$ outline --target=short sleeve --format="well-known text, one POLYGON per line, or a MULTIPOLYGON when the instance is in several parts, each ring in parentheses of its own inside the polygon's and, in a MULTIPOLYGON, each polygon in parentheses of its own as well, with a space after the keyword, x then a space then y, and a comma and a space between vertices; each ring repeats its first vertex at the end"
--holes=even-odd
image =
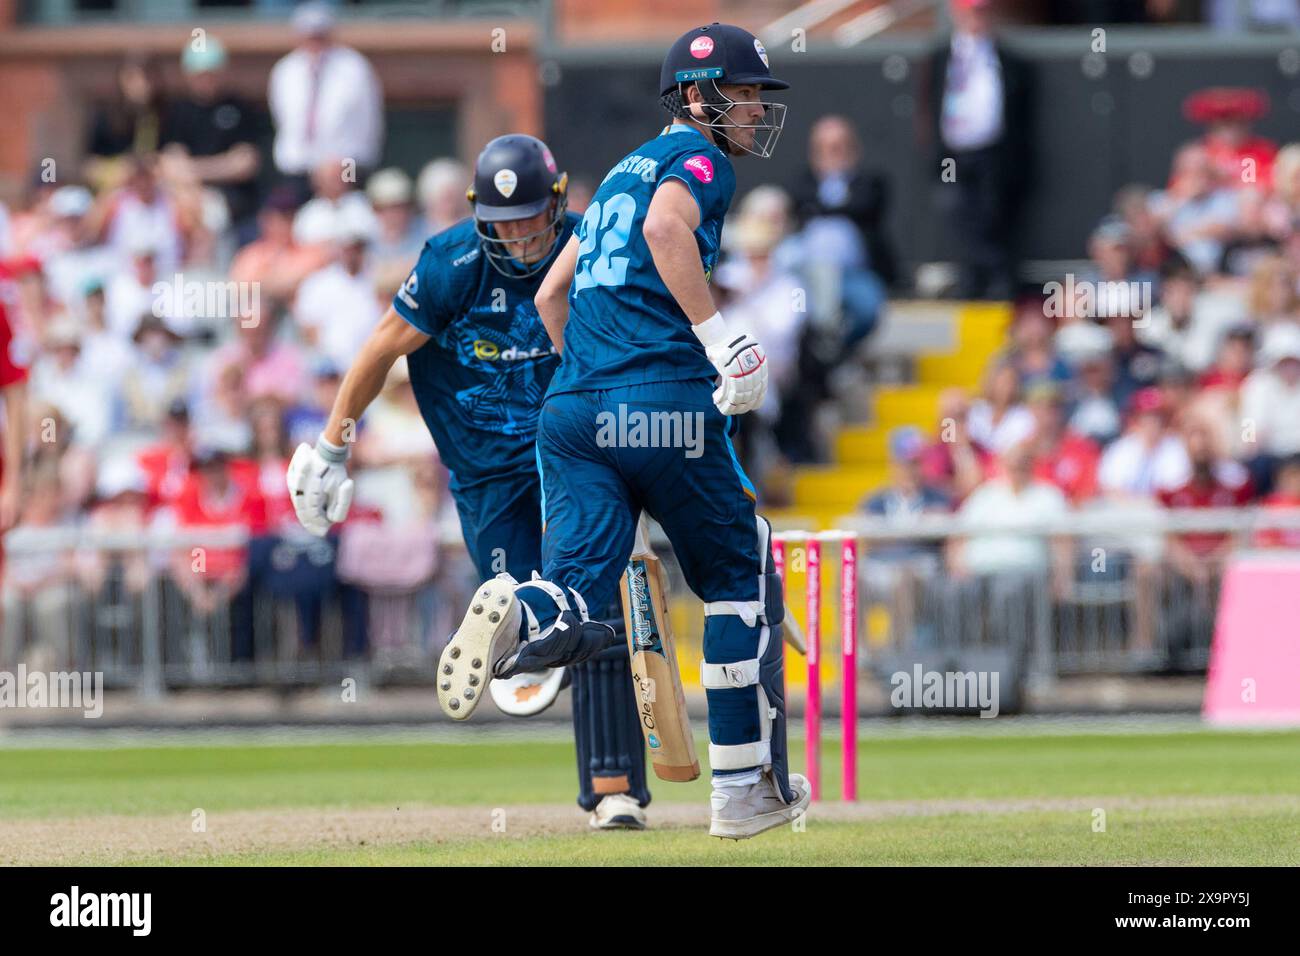
POLYGON ((12 338, 12 333, 7 316, 0 306, 0 389, 25 381, 27 377, 27 370, 14 362, 11 354, 12 338))
POLYGON ((709 149, 695 152, 686 152, 673 159, 661 177, 660 184, 670 179, 676 179, 684 184, 695 199, 699 208, 701 223, 724 216, 731 200, 731 195, 734 190, 734 175, 725 160, 709 149))
POLYGON ((442 331, 449 323, 448 311, 438 291, 447 289, 447 283, 440 280, 442 270, 440 256, 434 245, 426 244, 415 266, 395 295, 392 303, 396 312, 411 325, 427 335, 435 335, 442 331))

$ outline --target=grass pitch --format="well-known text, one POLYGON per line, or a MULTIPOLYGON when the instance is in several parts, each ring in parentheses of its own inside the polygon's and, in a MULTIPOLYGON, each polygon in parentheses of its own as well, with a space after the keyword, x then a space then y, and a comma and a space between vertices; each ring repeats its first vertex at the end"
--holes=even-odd
POLYGON ((1202 733, 889 737, 860 741, 858 805, 838 804, 837 755, 829 743, 824 755, 824 802, 801 823, 739 844, 707 838, 707 780, 681 785, 652 781, 651 830, 643 833, 592 833, 577 806, 572 744, 543 740, 466 737, 466 742, 230 745, 0 750, 0 863, 438 864, 1103 864, 1300 864, 1300 733, 1202 733))

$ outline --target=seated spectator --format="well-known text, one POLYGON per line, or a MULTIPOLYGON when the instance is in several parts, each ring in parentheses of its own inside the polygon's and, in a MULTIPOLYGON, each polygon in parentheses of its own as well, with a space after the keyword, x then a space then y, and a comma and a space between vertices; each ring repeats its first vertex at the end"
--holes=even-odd
POLYGON ((794 202, 801 228, 814 218, 833 216, 848 219, 858 232, 866 250, 866 265, 887 285, 893 285, 898 277, 895 255, 885 232, 885 223, 889 194, 888 183, 883 176, 864 167, 859 139, 848 118, 830 114, 815 121, 809 137, 808 167, 793 189, 794 202))
POLYGON ((422 230, 426 237, 442 231, 470 215, 465 193, 471 184, 472 176, 469 170, 456 159, 440 158, 431 161, 422 169, 417 180, 416 192, 422 218, 422 230))
POLYGON ((1070 367, 1057 352, 1054 343, 1055 322, 1047 314, 1043 298, 1036 295, 1022 298, 1018 301, 1011 329, 1011 345, 1005 354, 1004 361, 1010 363, 1018 373, 1021 386, 1026 387, 1041 378, 1063 383, 1071 377, 1070 367))
POLYGON ((358 223, 367 222, 367 232, 374 234, 374 214, 366 195, 357 189, 353 180, 345 178, 345 167, 341 160, 334 158, 320 163, 312 173, 313 197, 296 212, 293 223, 293 240, 300 245, 326 245, 338 241, 346 228, 356 228, 358 223))
POLYGON ((293 233, 294 215, 298 206, 291 187, 282 186, 273 189, 257 215, 258 237, 238 251, 230 266, 230 279, 237 282, 258 283, 264 295, 274 302, 289 303, 304 277, 326 265, 330 258, 329 244, 302 245, 295 241, 293 233))
POLYGON ((971 440, 997 454, 1027 439, 1032 433, 1034 424, 1032 415, 1021 402, 1021 380, 1016 368, 1010 361, 1002 360, 994 364, 986 376, 984 397, 972 404, 967 420, 971 440))
MULTIPOLYGON (((1212 425, 1193 416, 1184 425, 1183 436, 1190 467, 1186 481, 1177 486, 1160 490, 1158 499, 1165 508, 1228 508, 1244 506, 1253 498, 1253 490, 1248 473, 1241 465, 1220 455, 1212 425)), ((1185 532, 1168 536, 1166 557, 1177 575, 1198 589, 1203 589, 1217 577, 1232 546, 1232 535, 1224 532, 1185 532)))
MULTIPOLYGON (((1300 514, 1300 455, 1292 455, 1280 461, 1276 468, 1273 492, 1261 502, 1265 508, 1286 513, 1292 516, 1300 514)), ((1285 528, 1265 528, 1256 535, 1255 543, 1257 547, 1300 549, 1300 527, 1285 528)))
MULTIPOLYGON (((929 513, 944 513, 950 510, 950 499, 940 490, 924 482, 921 463, 925 447, 924 437, 920 430, 910 425, 892 430, 889 439, 890 465, 890 483, 884 488, 871 494, 862 505, 865 514, 905 526, 916 516, 929 513)), ((890 560, 914 557, 924 553, 934 553, 938 547, 937 539, 925 542, 892 542, 871 548, 870 557, 874 560, 890 560)))
POLYGON ((1130 405, 1128 425, 1123 435, 1111 444, 1103 454, 1099 465, 1098 478, 1101 488, 1106 494, 1121 497, 1151 498, 1160 490, 1180 486, 1186 482, 1190 471, 1187 452, 1180 437, 1169 429, 1169 417, 1159 390, 1149 387, 1136 393, 1130 405))
POLYGON ((1246 378, 1241 388, 1241 414, 1248 447, 1254 453, 1250 455, 1251 474, 1261 494, 1268 494, 1272 489, 1272 469, 1277 460, 1300 452, 1300 328, 1290 324, 1279 324, 1268 330, 1264 337, 1260 353, 1260 366, 1246 378))
POLYGON ((288 408, 285 417, 285 422, 290 448, 294 448, 301 443, 314 444, 327 422, 342 380, 342 373, 333 363, 323 359, 318 361, 312 371, 311 381, 302 401, 288 408))
MULTIPOLYGON (((262 304, 260 308, 242 317, 237 326, 235 337, 208 356, 199 376, 200 391, 194 400, 202 407, 215 396, 226 369, 234 366, 240 370, 241 387, 249 400, 274 396, 283 406, 297 403, 304 394, 308 383, 306 365, 302 350, 281 337, 282 312, 262 304)), ((204 418, 206 413, 196 408, 196 419, 204 418)), ((344 322, 341 312, 337 321, 344 322)))
POLYGON ((1216 296, 1202 292, 1200 277, 1182 256, 1171 256, 1162 272, 1157 301, 1149 316, 1136 323, 1139 340, 1160 350, 1196 373, 1204 371, 1212 362, 1223 331, 1240 320, 1240 312, 1232 308, 1232 297, 1216 296))
POLYGON ((951 572, 957 577, 1012 576, 1039 577, 1051 573, 1059 584, 1069 578, 1069 550, 1060 541, 1050 545, 1044 526, 1068 513, 1066 498, 1056 486, 1034 479, 1032 451, 1027 441, 1011 445, 1001 457, 1003 476, 988 480, 974 491, 958 510, 960 523, 969 533, 953 542, 949 555, 951 572), (980 530, 981 526, 997 526, 1006 530, 980 530))
MULTIPOLYGON (((192 471, 174 504, 175 525, 181 530, 212 528, 241 528, 250 535, 264 534, 267 529, 267 506, 255 477, 248 469, 237 467, 228 453, 214 446, 196 451, 192 471)), ((233 660, 246 660, 252 657, 252 616, 251 597, 246 587, 248 580, 248 553, 246 547, 196 547, 177 550, 170 564, 171 579, 190 603, 191 614, 207 619, 221 608, 229 606, 233 660)))
POLYGON ((1143 388, 1156 384, 1163 358, 1160 350, 1139 340, 1133 318, 1128 316, 1114 316, 1106 321, 1106 328, 1110 332, 1111 346, 1110 350, 1114 371, 1113 399, 1117 408, 1126 407, 1132 395, 1143 388))
MULTIPOLYGON (((1206 130, 1199 143, 1204 149, 1217 186, 1227 189, 1253 188, 1256 184, 1267 189, 1272 182, 1272 169, 1277 149, 1275 142, 1252 133, 1252 124, 1267 115, 1269 108, 1268 96, 1263 90, 1243 87, 1213 87, 1200 90, 1188 96, 1184 102, 1184 115, 1190 120, 1205 126, 1206 130)), ((1287 18, 1293 28, 1296 24, 1295 10, 1287 18)))
POLYGON ((1171 248, 1165 238, 1161 225, 1152 208, 1153 192, 1149 187, 1141 185, 1129 185, 1120 190, 1114 201, 1114 212, 1129 229, 1128 248, 1134 268, 1141 272, 1158 275, 1169 257, 1171 248))
MULTIPOLYGON (((86 525, 92 533, 122 534, 140 538, 147 528, 149 498, 145 474, 136 461, 126 457, 105 461, 100 471, 86 525)), ((85 549, 77 555, 77 572, 80 583, 98 602, 111 603, 122 597, 138 597, 144 594, 152 577, 146 553, 143 549, 119 549, 95 547, 85 549)))
POLYGON ((1262 188, 1240 190, 1238 202, 1238 219, 1234 233, 1226 243, 1216 272, 1232 279, 1245 279, 1252 276, 1261 263, 1277 257, 1280 244, 1277 238, 1270 230, 1266 215, 1268 195, 1262 188))
POLYGON ((1141 310, 1141 283, 1152 283, 1156 273, 1136 266, 1131 252, 1132 234, 1130 227, 1121 219, 1107 216, 1094 230, 1089 240, 1088 249, 1091 265, 1083 278, 1092 284, 1094 299, 1092 315, 1077 318, 1107 318, 1113 316, 1137 316, 1141 310))
POLYGON ((1157 385, 1161 395, 1162 403, 1174 427, 1181 427, 1182 421, 1197 397, 1197 377, 1193 372, 1174 359, 1166 358, 1160 368, 1157 385))
POLYGON ((374 238, 373 223, 370 216, 346 214, 337 225, 337 255, 333 262, 305 279, 299 288, 293 307, 294 321, 301 336, 320 355, 327 358, 339 368, 347 368, 382 315, 384 310, 376 292, 375 278, 369 259, 370 247, 374 238))
POLYGON ((1254 366, 1254 329, 1247 323, 1228 329, 1221 344, 1214 364, 1197 381, 1198 387, 1204 391, 1224 390, 1236 394, 1254 366))
POLYGON ((128 53, 117 72, 113 95, 107 103, 97 105, 93 111, 87 146, 88 155, 83 168, 86 179, 98 191, 117 187, 128 174, 130 157, 156 152, 160 145, 159 136, 166 108, 162 78, 156 60, 139 53, 128 53))
POLYGON ((159 430, 158 441, 139 450, 135 460, 144 476, 147 499, 150 510, 178 499, 182 489, 189 477, 192 465, 193 443, 188 407, 182 399, 176 399, 169 407, 159 430))
POLYGON ((161 274, 158 270, 155 244, 146 237, 129 241, 129 264, 112 275, 105 289, 105 321, 110 332, 124 342, 129 340, 137 330, 142 315, 158 315, 166 317, 168 296, 160 297, 154 290, 157 282, 171 283, 174 276, 161 274))
POLYGON ((965 392, 959 388, 951 388, 939 395, 939 418, 934 439, 924 448, 921 461, 922 475, 926 483, 935 487, 954 502, 959 502, 986 479, 994 463, 994 454, 973 440, 968 425, 970 404, 965 392))
POLYGON ((73 440, 81 445, 93 448, 105 442, 113 425, 112 412, 117 395, 100 379, 87 373, 87 367, 81 362, 82 330, 69 316, 63 316, 52 324, 47 332, 44 353, 33 363, 30 378, 32 400, 54 406, 73 429, 73 440))
POLYGON ((275 533, 297 526, 297 520, 285 481, 285 476, 293 448, 285 427, 285 417, 280 403, 274 397, 264 397, 253 402, 249 412, 249 422, 251 430, 251 459, 257 470, 258 486, 266 502, 267 510, 268 528, 275 533))
POLYGON ((1270 234, 1280 240, 1285 240, 1297 231, 1300 221, 1300 143, 1293 143, 1284 147, 1279 151, 1274 164, 1272 188, 1263 213, 1270 234))
POLYGON ((1232 234, 1237 214, 1237 199, 1234 191, 1220 185, 1210 155, 1200 143, 1189 143, 1180 148, 1175 158, 1169 187, 1157 203, 1157 213, 1173 245, 1195 268, 1202 277, 1213 273, 1222 256, 1225 243, 1232 234))
POLYGON ((58 238, 47 244, 44 252, 39 252, 51 297, 80 318, 86 290, 96 285, 101 286, 121 267, 116 251, 96 240, 90 220, 93 198, 89 190, 82 186, 71 185, 60 187, 49 199, 49 210, 55 221, 52 227, 58 238))
POLYGON ((426 238, 415 215, 412 199, 412 185, 409 176, 399 168, 393 167, 377 171, 367 183, 366 194, 373 208, 377 222, 376 236, 372 252, 377 273, 383 276, 396 276, 393 280, 394 289, 407 277, 419 255, 426 238))
POLYGON ((139 322, 133 337, 135 345, 131 363, 123 377, 119 421, 123 429, 148 434, 159 428, 174 402, 185 398, 190 385, 190 364, 179 346, 181 339, 162 319, 146 314, 139 322))
POLYGON ((123 262, 142 248, 151 248, 157 273, 165 277, 173 276, 182 259, 183 249, 182 228, 178 209, 160 181, 156 157, 137 157, 131 161, 130 174, 124 185, 118 190, 108 195, 103 208, 103 235, 108 246, 116 251, 123 262))
POLYGON ((223 45, 215 36, 206 36, 203 44, 187 43, 180 59, 186 91, 168 107, 161 133, 163 165, 173 167, 172 174, 216 190, 224 201, 227 221, 233 224, 237 237, 244 242, 251 238, 258 197, 257 178, 261 162, 256 143, 259 134, 250 105, 227 88, 227 56, 223 45))
POLYGON ((85 287, 81 311, 84 317, 81 336, 83 345, 82 355, 80 360, 88 375, 100 382, 112 395, 120 390, 123 377, 132 360, 132 348, 128 338, 117 334, 108 324, 105 288, 100 280, 94 279, 85 287))
POLYGON ((1246 298, 1249 321, 1257 326, 1264 327, 1276 321, 1294 321, 1300 317, 1300 295, 1297 291, 1297 275, 1289 262, 1280 255, 1271 254, 1257 257, 1248 275, 1248 286, 1246 298))
POLYGON ((1059 387, 1047 380, 1032 385, 1027 394, 1027 405, 1034 417, 1035 429, 1029 444, 1032 453, 1033 475, 1036 480, 1049 483, 1058 488, 1073 506, 1095 497, 1098 492, 1097 472, 1100 456, 1098 444, 1088 437, 1075 431, 1066 424, 1064 396, 1059 387))

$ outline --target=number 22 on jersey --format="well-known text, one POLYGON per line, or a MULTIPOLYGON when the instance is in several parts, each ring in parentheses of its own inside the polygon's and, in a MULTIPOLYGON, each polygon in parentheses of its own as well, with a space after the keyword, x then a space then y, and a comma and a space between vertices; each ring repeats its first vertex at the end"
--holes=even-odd
POLYGON ((614 255, 627 245, 637 208, 636 201, 628 193, 619 193, 602 202, 593 201, 586 211, 577 231, 579 236, 578 265, 574 280, 574 294, 595 286, 615 287, 623 285, 630 257, 614 255))

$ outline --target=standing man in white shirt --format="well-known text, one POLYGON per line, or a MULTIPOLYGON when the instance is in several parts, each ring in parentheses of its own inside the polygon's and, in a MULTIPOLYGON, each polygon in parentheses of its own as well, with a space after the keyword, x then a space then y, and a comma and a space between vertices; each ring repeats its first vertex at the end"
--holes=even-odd
POLYGON ((278 172, 306 187, 308 175, 323 161, 335 157, 354 164, 359 182, 364 171, 376 168, 381 156, 383 132, 383 94, 377 75, 368 60, 358 51, 333 41, 334 16, 328 4, 311 2, 300 5, 293 13, 293 26, 300 44, 276 63, 269 76, 268 99, 276 131, 272 155, 278 172))
POLYGON ((1014 291, 1013 237, 1017 211, 1027 191, 1031 79, 1028 66, 1013 56, 999 43, 993 31, 994 0, 949 0, 949 10, 954 29, 950 39, 933 55, 928 76, 928 97, 935 159, 934 172, 939 178, 957 240, 961 271, 958 295, 968 299, 1009 299, 1014 291))

